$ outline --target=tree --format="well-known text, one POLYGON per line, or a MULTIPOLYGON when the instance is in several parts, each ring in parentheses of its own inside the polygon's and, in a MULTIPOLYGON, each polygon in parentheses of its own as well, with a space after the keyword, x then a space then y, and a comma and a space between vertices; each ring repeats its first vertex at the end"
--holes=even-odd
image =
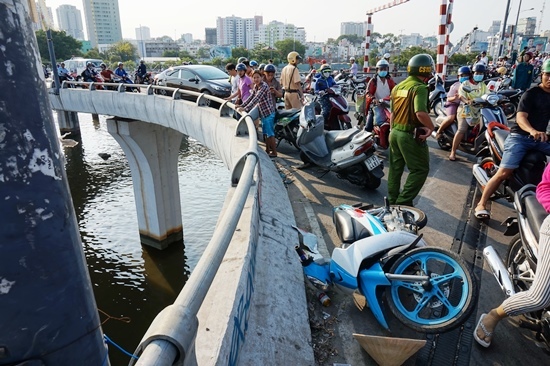
POLYGON ((125 41, 120 41, 112 46, 109 50, 106 51, 106 55, 108 59, 112 62, 117 62, 121 61, 126 63, 128 61, 137 59, 137 50, 135 46, 129 42, 125 41))
POLYGON ((200 58, 205 59, 209 59, 210 57, 210 53, 209 49, 204 47, 200 47, 197 52, 197 57, 200 58))
POLYGON ((103 59, 103 55, 101 55, 97 48, 93 48, 91 49, 83 55, 84 58, 95 59, 103 59))
MULTIPOLYGON (((82 43, 71 36, 67 35, 65 31, 56 31, 52 30, 51 33, 55 54, 56 60, 66 60, 74 56, 80 56, 82 55, 81 51, 82 43)), ((46 32, 42 30, 40 30, 35 33, 39 49, 40 55, 43 61, 50 60, 47 41, 46 32)))
POLYGON ((435 52, 418 46, 413 46, 402 50, 401 54, 397 56, 392 56, 392 62, 396 63, 399 66, 406 66, 411 58, 415 55, 424 53, 431 55, 434 60, 437 58, 435 52))
POLYGON ((353 34, 349 34, 351 35, 343 35, 339 36, 336 40, 336 43, 344 39, 345 39, 349 40, 347 41, 354 45, 359 45, 365 40, 365 36, 360 36, 353 34))
POLYGON ((249 56, 249 50, 243 47, 236 47, 232 49, 232 58, 238 60, 238 58, 243 57, 248 58, 249 56))
POLYGON ((305 46, 298 41, 294 41, 293 39, 286 39, 284 40, 275 42, 275 47, 278 51, 276 56, 274 51, 274 57, 278 57, 285 60, 287 56, 290 52, 295 51, 299 53, 304 59, 305 51, 305 46))
POLYGON ((475 59, 478 54, 479 53, 473 52, 471 52, 467 54, 454 53, 449 59, 449 63, 452 64, 463 66, 464 65, 470 65, 475 59))

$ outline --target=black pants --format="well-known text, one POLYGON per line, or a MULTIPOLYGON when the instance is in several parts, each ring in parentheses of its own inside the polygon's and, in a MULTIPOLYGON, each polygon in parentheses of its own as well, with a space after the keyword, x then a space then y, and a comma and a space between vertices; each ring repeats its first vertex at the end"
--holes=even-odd
POLYGON ((321 113, 325 122, 325 125, 328 121, 328 120, 332 106, 328 95, 323 95, 318 101, 321 107, 321 113))

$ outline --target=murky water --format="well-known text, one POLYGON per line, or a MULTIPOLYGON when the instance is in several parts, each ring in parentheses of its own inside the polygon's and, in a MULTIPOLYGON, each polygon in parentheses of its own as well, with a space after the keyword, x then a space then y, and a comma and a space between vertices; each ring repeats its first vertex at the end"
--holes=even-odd
MULTIPOLYGON (((105 334, 129 352, 133 352, 153 319, 160 310, 172 303, 190 274, 211 237, 230 182, 230 173, 216 155, 195 141, 185 136, 180 149, 179 164, 179 178, 184 234, 184 244, 160 251, 140 245, 130 169, 122 149, 107 131, 105 117, 100 117, 100 123, 93 123, 90 114, 79 114, 82 135, 80 144, 72 148, 65 148, 67 173, 90 275, 105 334), (100 158, 99 153, 111 154, 107 161, 100 158)), ((111 365, 128 365, 129 357, 110 345, 109 354, 111 365)))

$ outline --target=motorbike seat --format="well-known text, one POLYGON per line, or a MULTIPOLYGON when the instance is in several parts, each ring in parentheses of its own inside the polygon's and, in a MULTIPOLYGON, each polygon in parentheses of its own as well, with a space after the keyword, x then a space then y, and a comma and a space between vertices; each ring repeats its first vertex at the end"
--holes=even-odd
POLYGON ((301 111, 301 109, 299 108, 294 108, 290 109, 276 110, 276 116, 277 120, 279 118, 290 116, 295 114, 301 111))
POLYGON ((500 90, 497 92, 498 94, 503 95, 509 98, 513 96, 519 95, 521 92, 521 90, 518 91, 517 89, 503 89, 505 90, 500 90))
POLYGON ((356 128, 353 128, 345 130, 326 131, 325 136, 326 143, 330 150, 333 150, 344 145, 350 141, 351 141, 352 137, 360 132, 360 130, 356 128))
POLYGON ((337 233, 338 236, 343 243, 352 243, 358 240, 368 237, 370 234, 369 230, 364 226, 357 220, 352 218, 349 213, 345 210, 336 210, 333 217, 337 233))
POLYGON ((526 216, 530 226, 532 229, 535 236, 538 242, 540 234, 539 230, 544 220, 548 215, 548 214, 542 205, 540 204, 535 195, 530 195, 524 198, 524 203, 526 212, 526 216))
POLYGON ((495 129, 493 130, 495 138, 495 139, 499 147, 500 146, 502 149, 504 146, 504 144, 505 140, 509 134, 509 131, 500 129, 495 129))

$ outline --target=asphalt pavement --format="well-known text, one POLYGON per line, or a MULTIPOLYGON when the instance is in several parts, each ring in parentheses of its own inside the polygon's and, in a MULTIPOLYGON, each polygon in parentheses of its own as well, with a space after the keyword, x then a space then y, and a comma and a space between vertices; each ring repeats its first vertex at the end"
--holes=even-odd
MULTIPOLYGON (((361 295, 350 296, 336 290, 328 292, 333 302, 328 308, 319 305, 314 292, 308 293, 308 299, 313 333, 319 335, 312 340, 314 349, 322 348, 318 364, 325 365, 343 364, 354 365, 376 365, 375 361, 364 351, 353 337, 352 333, 427 340, 426 346, 406 361, 405 365, 536 365, 548 364, 547 356, 533 341, 534 333, 517 327, 519 318, 510 318, 500 323, 490 349, 481 348, 473 339, 472 335, 479 316, 502 302, 504 296, 483 258, 482 251, 486 245, 491 245, 504 257, 511 238, 503 236, 504 228, 500 223, 514 214, 511 204, 501 199, 491 203, 492 218, 484 224, 473 216, 473 209, 480 196, 471 171, 476 157, 459 151, 456 161, 448 161, 448 152, 440 149, 435 140, 430 138, 430 174, 414 205, 424 211, 428 218, 428 225, 421 230, 428 244, 449 249, 459 253, 473 271, 477 281, 477 303, 469 319, 460 327, 444 334, 430 335, 416 332, 402 325, 386 307, 385 313, 392 332, 387 332, 376 321, 361 295)), ((380 150, 376 153, 384 162, 385 175, 379 188, 373 191, 366 190, 317 167, 312 167, 302 170, 296 168, 302 164, 297 149, 282 141, 278 149, 279 156, 275 161, 285 181, 298 226, 317 235, 322 255, 326 256, 341 245, 332 222, 332 208, 342 203, 353 204, 360 202, 382 205, 387 191, 388 151, 380 150)))

